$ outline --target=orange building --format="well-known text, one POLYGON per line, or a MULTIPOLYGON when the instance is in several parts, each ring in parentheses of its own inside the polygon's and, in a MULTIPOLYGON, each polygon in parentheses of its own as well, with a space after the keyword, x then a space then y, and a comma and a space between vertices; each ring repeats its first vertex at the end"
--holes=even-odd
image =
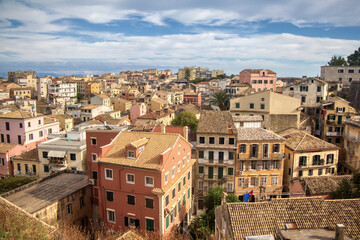
POLYGON ((93 186, 93 203, 98 206, 98 212, 101 220, 110 228, 125 230, 130 227, 136 227, 143 231, 158 232, 162 235, 166 235, 180 226, 186 226, 191 216, 191 173, 194 162, 191 158, 191 144, 178 134, 172 134, 137 132, 100 131, 99 130, 87 131, 88 172, 93 186))

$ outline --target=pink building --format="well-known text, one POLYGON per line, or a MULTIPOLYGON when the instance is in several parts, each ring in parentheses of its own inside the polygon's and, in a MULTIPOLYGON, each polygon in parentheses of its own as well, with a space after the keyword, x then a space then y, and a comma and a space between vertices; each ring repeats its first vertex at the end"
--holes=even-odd
POLYGON ((253 89, 254 89, 258 92, 259 91, 265 90, 265 89, 273 91, 276 89, 276 79, 277 81, 276 73, 270 70, 264 69, 246 69, 242 71, 241 71, 239 75, 239 82, 242 83, 247 83, 251 85, 253 89))
POLYGON ((6 143, 0 143, 0 177, 2 177, 6 175, 13 175, 13 167, 11 163, 11 159, 15 156, 20 155, 25 149, 23 145, 18 145, 6 143))
POLYGON ((199 92, 190 92, 188 93, 184 93, 184 103, 189 104, 193 104, 197 106, 201 106, 201 93, 199 92))
POLYGON ((134 104, 130 109, 130 119, 132 123, 134 123, 138 117, 142 116, 146 114, 146 109, 147 111, 146 104, 144 103, 140 103, 138 104, 134 104))
POLYGON ((137 132, 122 132, 114 136, 117 132, 107 131, 87 131, 87 150, 90 181, 93 185, 93 202, 97 207, 100 218, 106 226, 116 229, 126 230, 130 227, 136 227, 142 231, 155 232, 165 236, 174 231, 180 226, 186 226, 189 222, 191 214, 191 197, 192 167, 195 160, 191 159, 191 144, 178 134, 172 134, 137 132), (112 139, 110 143, 104 140, 107 134, 106 140, 112 139))
POLYGON ((59 122, 53 119, 49 118, 44 118, 44 116, 39 114, 19 110, 0 115, 0 143, 6 143, 23 145, 27 151, 37 147, 37 143, 44 141, 47 139, 48 134, 55 133, 59 133, 59 122))

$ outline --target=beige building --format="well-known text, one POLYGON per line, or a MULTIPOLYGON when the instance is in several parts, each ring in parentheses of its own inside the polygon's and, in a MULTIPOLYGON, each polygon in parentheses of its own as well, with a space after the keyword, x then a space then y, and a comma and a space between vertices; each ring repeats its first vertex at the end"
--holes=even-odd
POLYGON ((205 111, 201 114, 197 131, 196 150, 197 160, 194 172, 194 194, 198 197, 194 201, 196 205, 195 208, 201 210, 204 206, 204 196, 211 186, 219 185, 225 188, 227 192, 234 192, 234 176, 236 153, 236 147, 237 130, 233 122, 230 112, 220 111, 205 111))
POLYGON ((176 78, 181 79, 185 79, 186 73, 188 70, 189 74, 189 80, 194 80, 196 77, 196 70, 192 68, 185 68, 183 69, 179 69, 178 72, 178 77, 176 78))
POLYGON ((350 85, 352 81, 356 81, 360 79, 360 66, 321 66, 321 79, 327 82, 332 85, 337 84, 338 82, 342 83, 343 87, 348 88, 349 88, 350 85))
POLYGON ((16 170, 14 171, 14 175, 19 176, 23 176, 36 177, 36 178, 40 177, 39 172, 40 166, 40 162, 38 156, 38 152, 36 148, 35 148, 31 150, 23 153, 21 155, 15 156, 12 160, 13 165, 16 170), (23 169, 23 171, 18 171, 18 169, 23 169))
POLYGON ((291 180, 301 179, 301 177, 316 176, 322 176, 333 175, 337 173, 337 167, 339 156, 339 148, 335 145, 322 140, 307 133, 296 129, 288 129, 277 133, 286 138, 285 150, 284 179, 283 183, 285 191, 289 190, 291 180))
POLYGON ((65 114, 61 114, 57 115, 54 115, 48 116, 54 118, 58 120, 60 125, 59 125, 61 132, 62 130, 69 131, 74 128, 74 120, 71 115, 65 114))
POLYGON ((243 195, 253 191, 256 200, 271 198, 281 197, 282 193, 282 184, 284 167, 285 149, 285 138, 282 137, 268 130, 260 128, 239 128, 237 138, 237 155, 235 177, 235 195, 239 196, 239 199, 243 199, 243 195))
POLYGON ((91 190, 86 173, 80 173, 62 172, 42 180, 41 182, 34 182, 26 186, 26 188, 15 193, 10 192, 1 196, 5 197, 4 198, 37 218, 52 226, 58 227, 62 224, 73 224, 78 226, 87 227, 92 214, 91 195, 91 190))
POLYGON ((129 101, 125 99, 121 98, 111 98, 111 103, 114 110, 116 111, 121 110, 119 111, 124 112, 129 111, 132 106, 132 103, 129 101))
POLYGON ((61 171, 66 169, 70 170, 79 171, 87 171, 86 162, 86 140, 78 140, 80 141, 73 140, 69 137, 68 139, 62 138, 55 138, 38 144, 38 155, 40 163, 39 169, 40 177, 44 177, 48 176, 53 173, 61 171))
POLYGON ((90 98, 90 104, 98 105, 102 105, 112 108, 112 103, 111 105, 110 97, 104 94, 98 94, 100 95, 96 95, 90 98))
POLYGON ((359 172, 360 168, 360 121, 359 117, 354 119, 349 119, 345 121, 345 132, 343 138, 344 136, 344 147, 346 152, 346 156, 345 161, 339 166, 340 170, 340 172, 349 173, 349 174, 359 172))
POLYGON ((158 124, 171 125, 171 121, 175 118, 175 111, 171 109, 167 108, 165 109, 159 110, 147 113, 147 114, 137 117, 135 124, 136 126, 140 125, 153 124, 158 124))
POLYGON ((169 106, 168 102, 165 100, 158 98, 154 98, 156 99, 152 99, 151 102, 150 110, 155 111, 163 109, 169 106))
POLYGON ((214 78, 220 75, 224 75, 224 70, 212 70, 211 73, 211 77, 214 78))
POLYGON ((300 120, 301 104, 300 99, 295 98, 272 92, 268 90, 266 91, 258 92, 253 94, 231 99, 230 102, 230 111, 233 116, 248 115, 260 115, 264 118, 263 126, 264 128, 275 132, 292 127, 299 128, 300 120))

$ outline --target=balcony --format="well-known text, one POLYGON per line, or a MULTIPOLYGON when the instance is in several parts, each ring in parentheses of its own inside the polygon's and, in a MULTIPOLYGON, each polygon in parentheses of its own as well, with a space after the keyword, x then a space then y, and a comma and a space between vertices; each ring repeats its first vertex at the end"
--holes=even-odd
POLYGON ((198 159, 198 163, 201 164, 218 165, 232 165, 230 166, 234 165, 234 160, 226 160, 210 159, 198 159))
POLYGON ((335 120, 326 120, 326 124, 328 125, 332 125, 335 124, 335 120))
POLYGON ((342 132, 326 132, 326 136, 342 136, 342 132))

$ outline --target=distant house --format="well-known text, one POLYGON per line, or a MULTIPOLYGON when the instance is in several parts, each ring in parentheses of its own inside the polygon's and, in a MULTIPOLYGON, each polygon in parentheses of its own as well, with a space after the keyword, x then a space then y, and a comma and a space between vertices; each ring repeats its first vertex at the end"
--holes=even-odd
POLYGON ((110 100, 110 97, 104 94, 99 94, 101 95, 96 95, 90 98, 90 104, 99 105, 103 105, 108 107, 112 107, 110 100))
POLYGON ((201 93, 197 92, 187 92, 185 93, 184 94, 184 103, 189 104, 193 104, 197 106, 201 106, 202 102, 200 101, 202 101, 201 97, 201 93))
POLYGON ((18 145, 6 143, 0 143, 0 177, 2 178, 7 175, 11 175, 15 173, 14 172, 12 160, 15 156, 20 155, 25 149, 26 148, 22 145, 18 145))
POLYGON ((170 125, 172 120, 175 118, 175 112, 173 109, 165 108, 167 109, 157 110, 159 111, 150 112, 144 115, 137 117, 135 124, 135 125, 154 124, 161 124, 170 125))
POLYGON ((276 87, 276 79, 277 81, 276 73, 270 70, 266 69, 245 69, 239 73, 239 83, 247 83, 251 85, 253 89, 255 89, 257 92, 265 90, 275 91, 276 87))

